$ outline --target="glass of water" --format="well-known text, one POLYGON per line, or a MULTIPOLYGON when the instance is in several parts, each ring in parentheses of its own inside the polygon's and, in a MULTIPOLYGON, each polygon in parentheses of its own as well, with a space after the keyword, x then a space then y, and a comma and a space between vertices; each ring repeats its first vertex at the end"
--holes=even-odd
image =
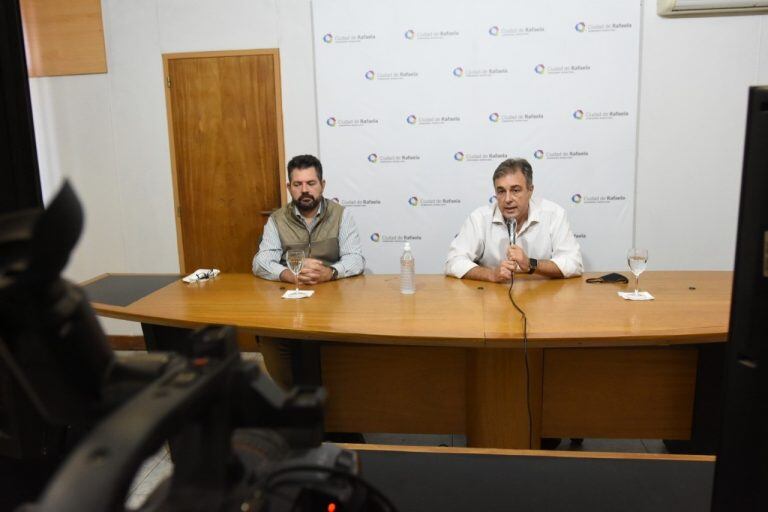
POLYGON ((627 252, 627 259, 630 270, 635 277, 635 290, 633 294, 636 298, 640 296, 639 289, 639 275, 646 269, 648 257, 648 253, 647 249, 636 248, 634 247, 627 252))
POLYGON ((293 297, 296 298, 300 296, 298 276, 303 266, 305 255, 303 250, 289 250, 286 254, 286 262, 289 269, 295 276, 296 280, 296 288, 293 293, 293 297))

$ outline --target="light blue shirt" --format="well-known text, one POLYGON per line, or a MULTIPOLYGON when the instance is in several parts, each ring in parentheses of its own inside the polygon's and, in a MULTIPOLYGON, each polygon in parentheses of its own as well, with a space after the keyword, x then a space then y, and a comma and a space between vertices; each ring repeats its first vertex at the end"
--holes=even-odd
MULTIPOLYGON (((360 274, 364 271, 365 263, 358 231, 353 218, 348 209, 343 208, 339 231, 339 261, 330 265, 338 271, 338 278, 350 277, 360 274)), ((280 274, 288 268, 280 263, 283 251, 276 223, 271 215, 265 226, 258 253, 254 256, 252 266, 253 273, 259 277, 270 280, 280 281, 280 274)), ((294 213, 303 221, 310 232, 317 216, 321 211, 323 203, 314 218, 309 221, 299 214, 298 210, 294 205, 294 213)))

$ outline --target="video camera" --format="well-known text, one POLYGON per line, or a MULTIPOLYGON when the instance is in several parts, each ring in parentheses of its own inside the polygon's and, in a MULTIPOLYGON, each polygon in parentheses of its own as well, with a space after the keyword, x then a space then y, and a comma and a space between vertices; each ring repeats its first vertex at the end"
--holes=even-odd
POLYGON ((356 453, 322 441, 324 392, 323 388, 295 388, 286 394, 254 364, 241 360, 233 327, 210 326, 192 334, 185 354, 155 353, 120 358, 112 351, 82 290, 60 276, 83 227, 83 209, 67 182, 46 211, 26 211, 0 217, 0 358, 40 413, 51 423, 86 433, 61 466, 36 503, 21 507, 26 512, 88 512, 122 510, 132 479, 143 461, 168 442, 174 465, 173 475, 153 491, 140 511, 378 511, 395 510, 389 501, 361 478, 356 453))

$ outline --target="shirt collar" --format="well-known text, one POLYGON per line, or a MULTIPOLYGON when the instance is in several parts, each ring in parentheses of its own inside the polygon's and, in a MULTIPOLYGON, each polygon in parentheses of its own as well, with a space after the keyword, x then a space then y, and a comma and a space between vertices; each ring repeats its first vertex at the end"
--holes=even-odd
POLYGON ((528 224, 537 223, 540 221, 541 210, 541 206, 539 201, 532 197, 529 202, 528 224))
MULTIPOLYGON (((532 197, 529 201, 529 206, 528 217, 524 225, 524 227, 531 224, 540 222, 541 206, 539 201, 532 197)), ((505 224, 505 220, 501 211, 498 205, 498 203, 494 202, 492 217, 492 223, 505 224)))

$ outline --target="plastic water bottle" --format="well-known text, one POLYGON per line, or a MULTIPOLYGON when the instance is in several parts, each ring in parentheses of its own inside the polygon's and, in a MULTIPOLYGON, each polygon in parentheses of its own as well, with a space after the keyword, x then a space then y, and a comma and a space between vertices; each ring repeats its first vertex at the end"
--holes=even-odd
POLYGON ((411 249, 410 243, 406 241, 400 261, 400 288, 402 294, 415 294, 415 261, 411 249))

